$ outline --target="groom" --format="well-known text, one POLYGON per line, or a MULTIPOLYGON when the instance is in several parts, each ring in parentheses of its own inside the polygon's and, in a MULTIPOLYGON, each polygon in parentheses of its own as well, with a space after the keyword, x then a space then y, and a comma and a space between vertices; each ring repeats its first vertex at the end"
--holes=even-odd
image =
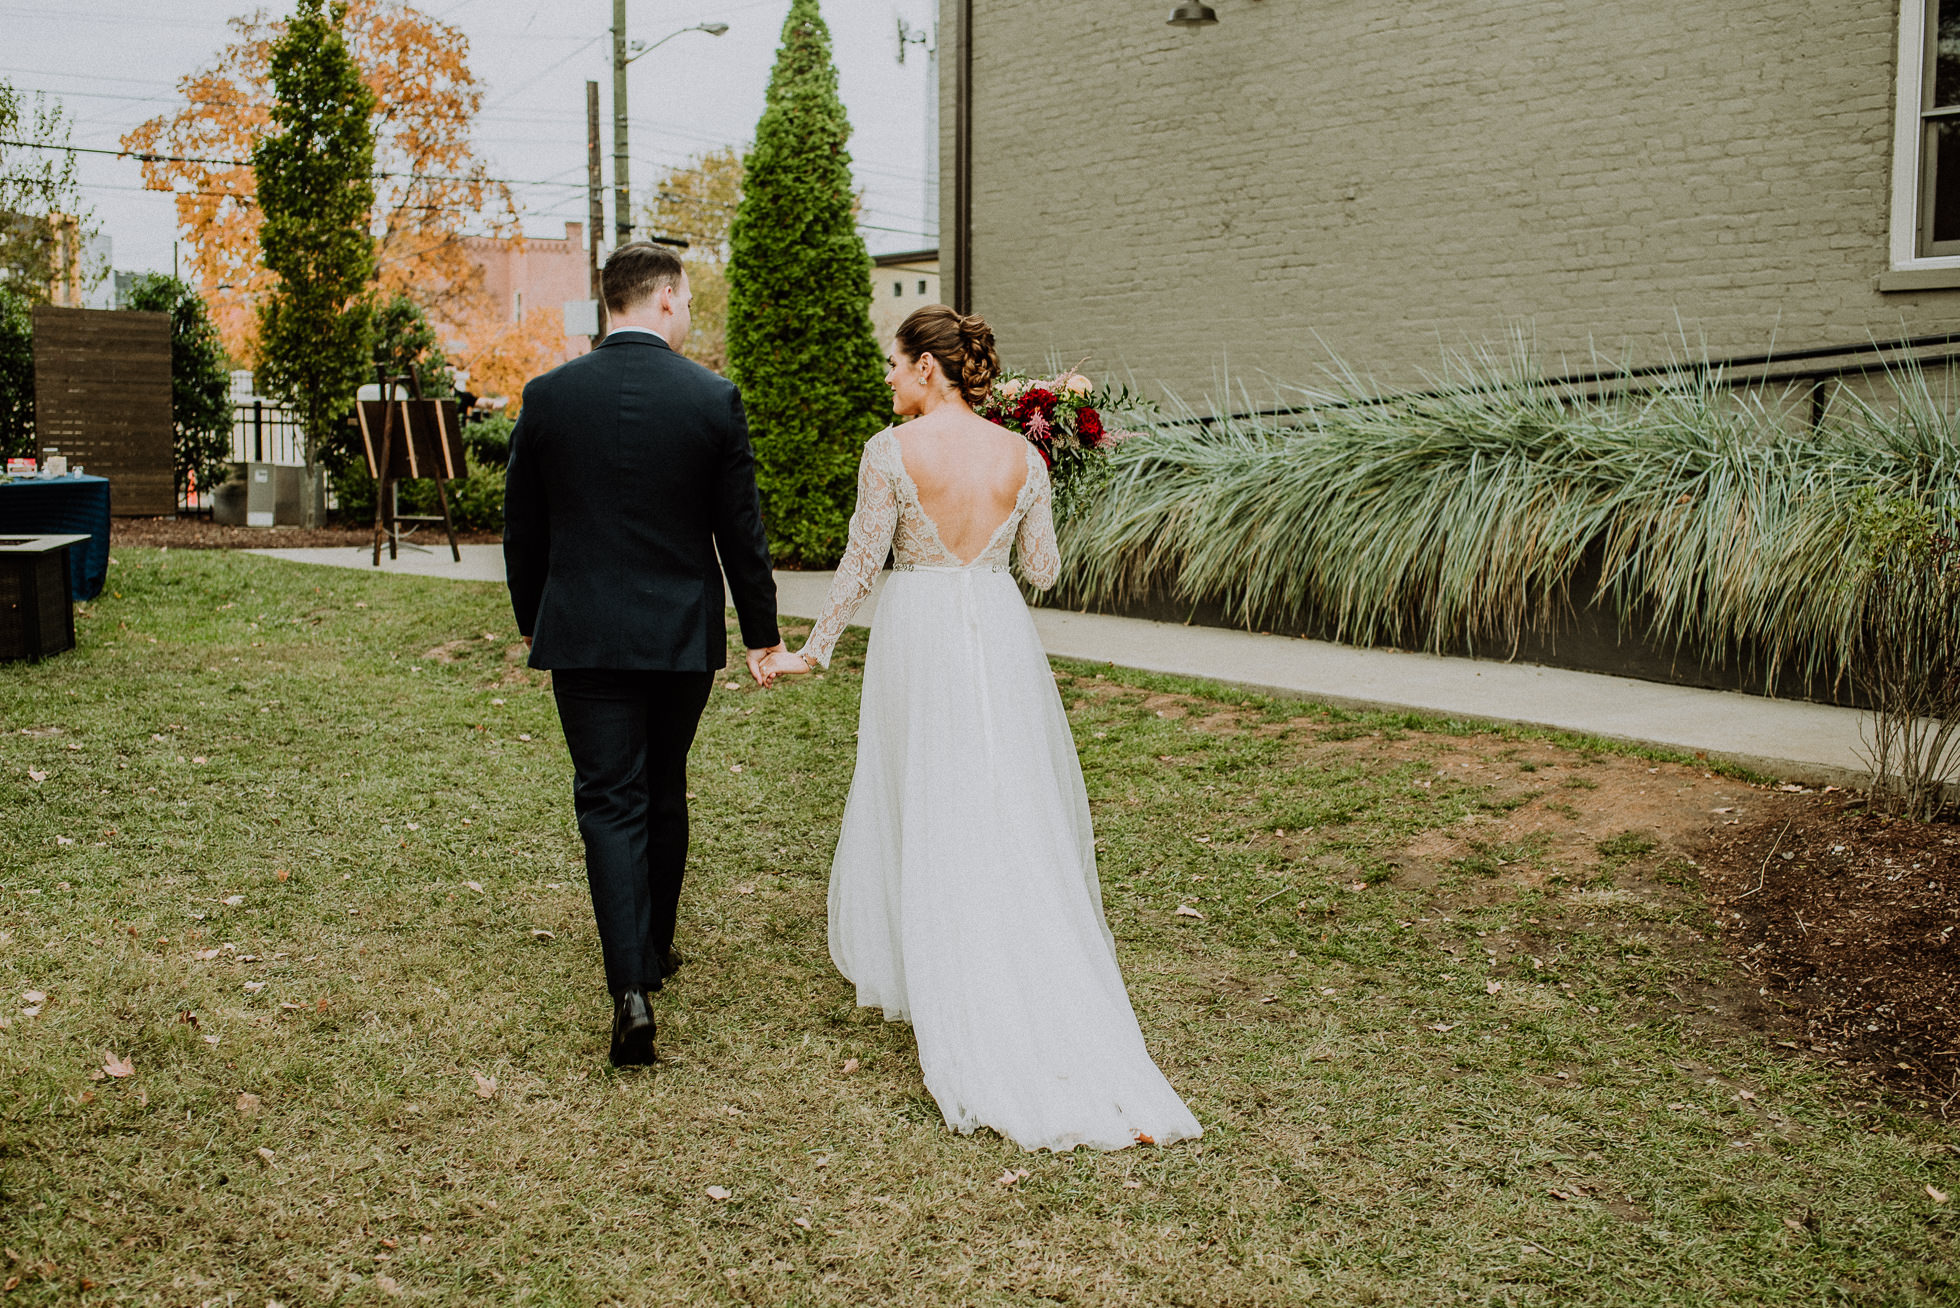
POLYGON ((610 255, 601 278, 611 328, 598 348, 528 383, 509 447, 503 548, 514 613, 536 668, 548 669, 575 774, 574 799, 614 1013, 611 1058, 616 1065, 653 1063, 655 1026, 647 1000, 683 962, 672 942, 688 844, 686 756, 726 654, 723 570, 738 614, 752 676, 766 683, 781 652, 771 572, 743 407, 735 385, 678 354, 689 328, 691 291, 679 258, 666 247, 632 242, 610 255))

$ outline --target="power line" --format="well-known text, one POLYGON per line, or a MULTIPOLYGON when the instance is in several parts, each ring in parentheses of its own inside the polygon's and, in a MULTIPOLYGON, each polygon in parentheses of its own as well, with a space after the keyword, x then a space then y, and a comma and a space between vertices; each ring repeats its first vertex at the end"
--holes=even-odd
MULTIPOLYGON (((250 161, 203 157, 174 156, 141 151, 122 150, 0 139, 1 146, 92 154, 134 159, 140 162, 182 163, 243 168, 255 167, 250 161)), ((584 189, 585 183, 558 182, 459 175, 424 174, 411 172, 378 171, 368 175, 373 180, 433 181, 478 184, 535 186, 555 186, 570 189, 584 189)))

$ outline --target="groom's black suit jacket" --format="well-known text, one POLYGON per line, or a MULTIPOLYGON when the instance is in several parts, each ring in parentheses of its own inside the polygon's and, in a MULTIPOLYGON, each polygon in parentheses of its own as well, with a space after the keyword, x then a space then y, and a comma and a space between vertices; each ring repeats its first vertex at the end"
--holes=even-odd
POLYGON ((526 385, 522 412, 511 438, 506 487, 504 548, 509 588, 519 631, 533 638, 532 667, 708 672, 726 665, 724 569, 748 648, 779 644, 773 582, 743 408, 735 385, 676 353, 651 333, 624 332, 526 385))

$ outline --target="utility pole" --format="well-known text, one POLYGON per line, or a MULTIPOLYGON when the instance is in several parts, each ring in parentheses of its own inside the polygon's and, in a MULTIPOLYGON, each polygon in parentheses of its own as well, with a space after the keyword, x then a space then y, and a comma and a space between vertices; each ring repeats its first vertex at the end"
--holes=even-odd
POLYGON ((630 199, 628 131, 626 0, 613 0, 613 81, 615 220, 615 247, 623 246, 631 239, 632 227, 630 199))
POLYGON ((599 85, 596 80, 587 80, 586 87, 588 134, 588 235, 590 291, 596 306, 598 333, 592 339, 593 347, 598 345, 606 331, 606 311, 603 296, 599 253, 604 223, 604 211, 600 122, 599 85))

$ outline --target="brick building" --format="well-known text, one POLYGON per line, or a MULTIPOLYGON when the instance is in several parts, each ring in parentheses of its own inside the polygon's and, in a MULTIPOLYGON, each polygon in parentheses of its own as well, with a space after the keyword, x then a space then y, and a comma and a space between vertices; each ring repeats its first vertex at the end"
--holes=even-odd
POLYGON ((1317 381, 1329 347, 1385 387, 1415 385, 1443 346, 1496 340, 1518 325, 1533 332, 1549 372, 1590 363, 1593 351, 1655 364, 1687 338, 1717 356, 1860 345, 1960 328, 1960 0, 1777 0, 1747 5, 1688 0, 1584 7, 1564 0, 1445 0, 1419 5, 1346 0, 1213 0, 1217 25, 1188 30, 1165 25, 1168 7, 1121 0, 942 0, 942 229, 951 301, 987 315, 1012 361, 1094 352, 1093 370, 1123 369, 1196 400, 1225 365, 1246 383, 1317 381))
POLYGON ((899 325, 917 308, 941 302, 938 250, 924 250, 875 256, 871 273, 871 320, 881 350, 889 345, 899 325))
MULTIPOLYGON (((474 236, 465 238, 464 245, 482 272, 484 289, 497 315, 506 322, 519 323, 531 311, 547 311, 558 321, 566 301, 591 299, 589 257, 584 242, 584 224, 567 221, 563 238, 525 237, 521 242, 500 238, 474 236)), ((567 337, 561 359, 568 359, 584 351, 585 339, 567 337)))

